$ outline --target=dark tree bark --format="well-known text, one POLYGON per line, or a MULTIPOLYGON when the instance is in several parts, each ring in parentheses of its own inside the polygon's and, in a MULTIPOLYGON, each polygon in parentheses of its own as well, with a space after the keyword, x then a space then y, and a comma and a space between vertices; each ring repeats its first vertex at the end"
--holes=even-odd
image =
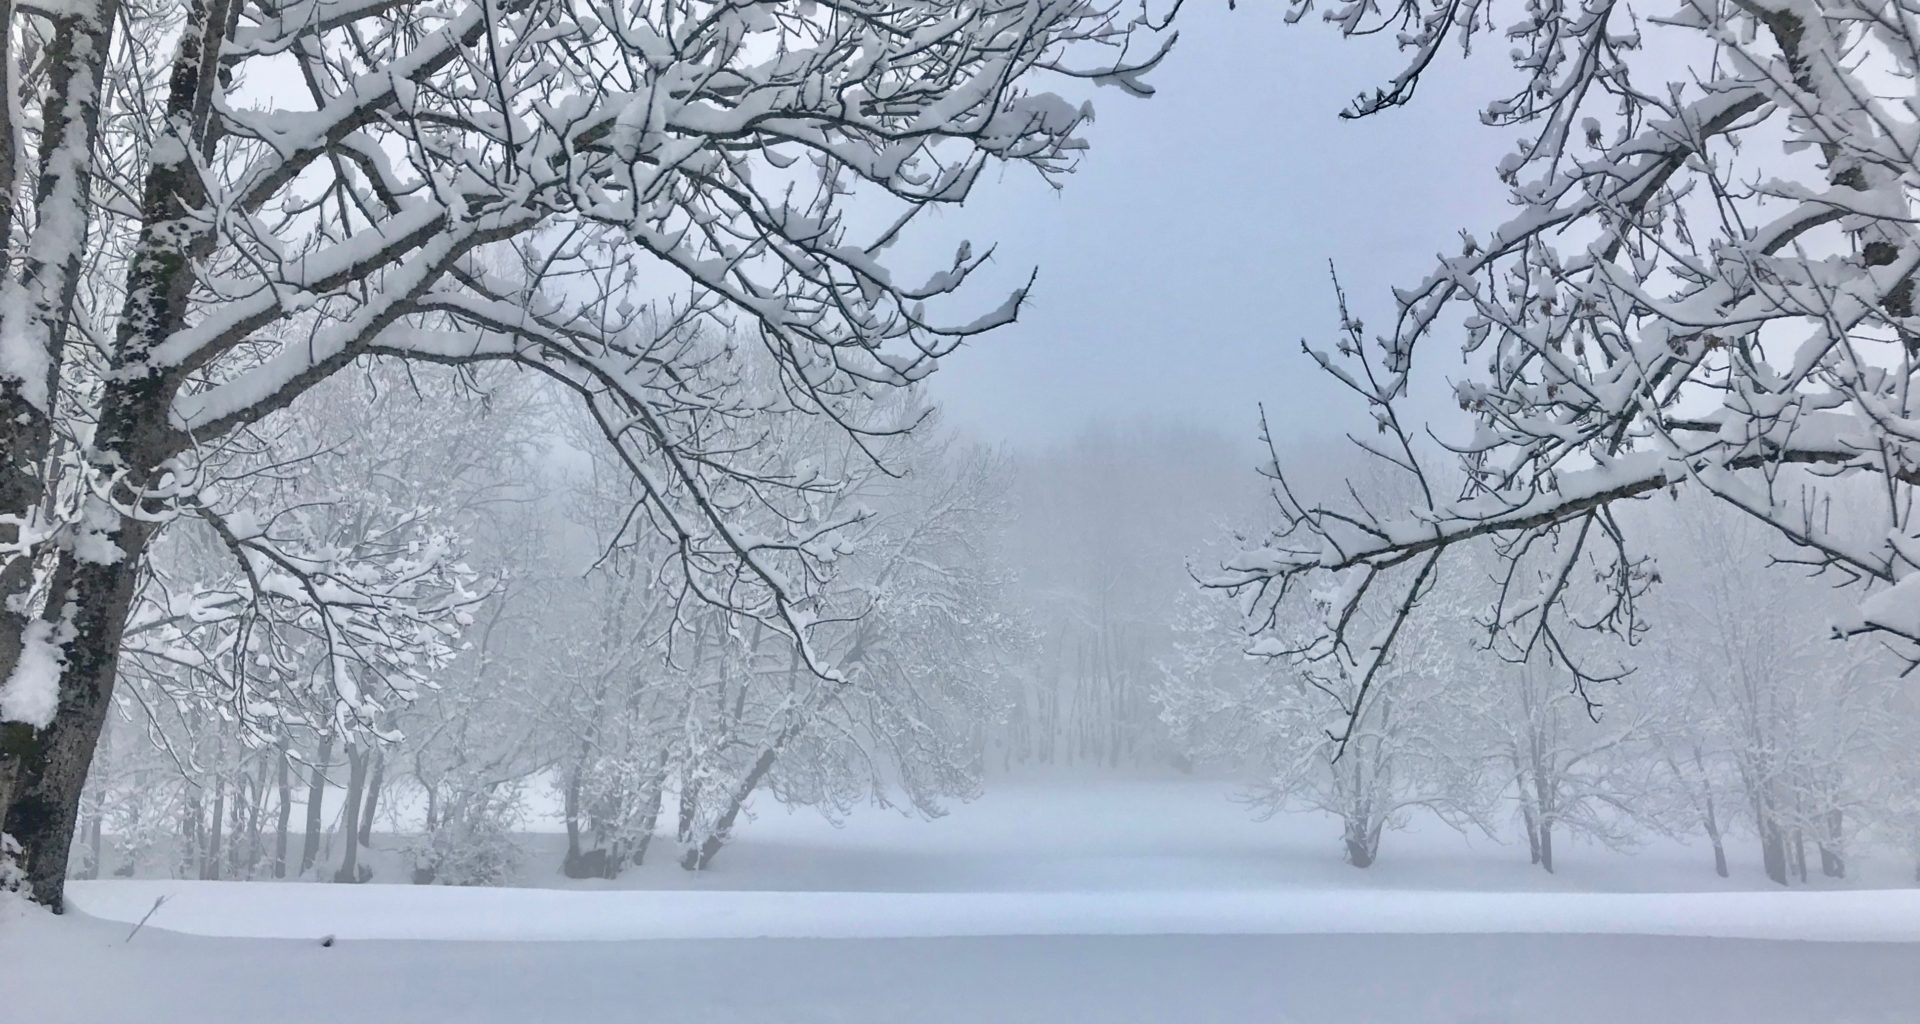
POLYGON ((359 845, 370 848, 372 829, 384 778, 384 754, 378 750, 370 754, 373 763, 366 787, 358 828, 359 845))
POLYGON ((792 735, 790 731, 779 736, 776 745, 764 750, 741 783, 732 793, 726 808, 712 830, 697 847, 690 847, 682 855, 681 866, 687 870, 705 870, 730 836, 730 831, 745 803, 773 766, 780 750, 792 735))
MULTIPOLYGON (((26 876, 36 899, 58 913, 64 909, 64 885, 78 805, 115 684, 121 640, 154 522, 143 516, 126 516, 96 497, 100 507, 91 518, 102 531, 83 552, 69 544, 59 552, 48 588, 47 611, 63 618, 68 632, 55 719, 24 738, 11 728, 4 744, 12 790, 1 828, 20 842, 26 876), (98 552, 117 550, 118 558, 98 558, 98 552)), ((100 478, 120 480, 114 499, 134 503, 159 466, 185 443, 171 430, 167 406, 184 377, 154 373, 150 358, 153 347, 184 321, 193 272, 183 245, 204 232, 198 211, 206 205, 203 184, 190 160, 151 162, 140 199, 141 229, 128 265, 126 298, 117 323, 110 378, 104 389, 89 458, 100 478)), ((85 152, 92 153, 98 129, 98 100, 116 18, 116 6, 109 0, 97 9, 56 14, 48 54, 48 103, 41 116, 46 125, 78 125, 85 152)), ((169 77, 166 114, 198 129, 205 127, 214 82, 207 60, 228 22, 226 0, 196 0, 189 8, 169 77)), ((66 269, 62 310, 72 309, 81 254, 76 246, 66 269)), ((9 672, 19 653, 15 647, 0 668, 9 672)), ((39 194, 48 192, 48 161, 43 168, 39 194)), ((59 365, 61 337, 54 338, 53 365, 59 365)))
POLYGON ((329 732, 322 735, 311 770, 307 796, 302 855, 299 874, 304 877, 313 867, 320 849, 324 795, 327 781, 326 771, 330 765, 334 740, 333 735, 329 732))
POLYGON ((123 519, 109 538, 126 556, 109 564, 79 560, 71 552, 63 553, 55 570, 51 592, 65 597, 49 604, 70 610, 73 638, 68 642, 56 716, 45 729, 10 730, 6 748, 14 760, 12 799, 5 812, 3 829, 21 845, 21 866, 37 900, 56 912, 64 910, 64 884, 79 804, 98 738, 110 706, 122 632, 137 580, 139 559, 153 528, 148 524, 123 519))
POLYGON ((287 865, 290 826, 292 809, 291 798, 292 789, 290 760, 287 741, 283 738, 277 749, 276 779, 278 800, 273 877, 277 879, 285 877, 287 865))
POLYGON ((1367 815, 1364 811, 1358 815, 1349 815, 1344 819, 1343 840, 1346 861, 1353 867, 1363 869, 1369 868, 1377 858, 1378 834, 1368 827, 1367 815))
POLYGON ((664 787, 668 773, 668 755, 663 751, 657 762, 657 767, 653 777, 647 805, 642 817, 640 833, 630 861, 636 867, 643 865, 664 803, 664 787))
POLYGON ((224 778, 216 776, 208 842, 202 852, 200 867, 201 879, 214 880, 221 877, 222 832, 226 802, 226 786, 224 778))
POLYGON ((1770 818, 1762 818, 1759 827, 1759 836, 1762 848, 1764 870, 1768 878, 1777 884, 1785 886, 1790 884, 1786 847, 1784 837, 1770 818))
POLYGON ((1818 843, 1818 848, 1823 876, 1833 878, 1845 878, 1845 863, 1844 854, 1840 846, 1840 838, 1844 825, 1843 811, 1836 809, 1829 812, 1827 816, 1827 835, 1818 843))
POLYGON ((197 786, 188 786, 182 802, 180 852, 174 877, 185 878, 197 878, 201 873, 201 851, 204 844, 204 813, 202 792, 197 786))
POLYGON ((235 826, 241 830, 235 837, 244 836, 244 843, 230 840, 230 876, 238 878, 253 878, 259 872, 262 849, 263 818, 266 800, 266 765, 264 761, 256 765, 255 772, 244 776, 247 797, 243 822, 237 808, 235 826))
POLYGON ((1716 875, 1726 879, 1729 875, 1727 860, 1721 831, 1717 818, 1717 813, 1712 794, 1708 793, 1705 797, 1703 812, 1703 826, 1710 840, 1714 856, 1716 875))
POLYGON ((678 808, 677 837, 682 844, 692 840, 697 813, 699 796, 698 785, 683 772, 678 795, 678 808))
POLYGON ((597 858, 592 857, 582 844, 580 823, 582 812, 581 800, 582 778, 587 751, 584 747, 569 773, 563 808, 568 839, 568 847, 563 859, 563 874, 572 879, 600 877, 604 874, 604 852, 590 851, 601 855, 597 858))
POLYGON ((345 805, 341 817, 341 831, 345 846, 340 865, 332 879, 339 883, 354 883, 366 880, 360 876, 358 830, 357 826, 368 774, 370 755, 357 744, 349 742, 347 750, 349 774, 345 805))

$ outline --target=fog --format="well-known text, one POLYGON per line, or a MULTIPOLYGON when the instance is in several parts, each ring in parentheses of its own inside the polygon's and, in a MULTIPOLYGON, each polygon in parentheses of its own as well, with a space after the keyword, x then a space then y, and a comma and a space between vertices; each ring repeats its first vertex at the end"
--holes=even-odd
POLYGON ((171 3, 74 1, 9 10, 0 233, 0 1003, 36 1020, 737 1020, 1702 1021, 1901 1020, 1914 1004, 1920 913, 1920 534, 1915 113, 1920 17, 1884 4, 1589 6, 970 3, 171 3))

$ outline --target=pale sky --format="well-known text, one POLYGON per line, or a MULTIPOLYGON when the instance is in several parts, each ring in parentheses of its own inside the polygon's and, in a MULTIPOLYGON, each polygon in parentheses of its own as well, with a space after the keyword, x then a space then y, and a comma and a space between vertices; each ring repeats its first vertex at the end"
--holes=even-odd
POLYGON ((1456 251, 1461 227, 1481 233, 1505 217, 1504 197, 1491 169, 1511 136, 1480 125, 1475 110, 1495 89, 1486 60, 1442 59, 1413 107, 1355 123, 1336 116, 1355 94, 1378 84, 1397 57, 1389 35, 1345 42, 1318 22, 1286 27, 1278 4, 1248 4, 1235 11, 1209 0, 1187 5, 1176 51, 1151 79, 1159 95, 1141 101, 1112 88, 1091 91, 1098 117, 1089 130, 1092 148, 1060 193, 1023 171, 984 181, 966 208, 944 212, 940 230, 1000 246, 996 269, 1013 281, 1037 264, 1039 283, 1023 320, 959 353, 935 375, 934 394, 948 406, 952 421, 988 439, 1046 443, 1072 433, 1087 420, 1145 416, 1189 422, 1245 439, 1254 436, 1261 400, 1282 430, 1314 433, 1350 426, 1360 409, 1298 351, 1303 335, 1327 347, 1336 318, 1327 261, 1335 261, 1357 314, 1384 326, 1392 310, 1389 287, 1417 284, 1441 250, 1456 251))

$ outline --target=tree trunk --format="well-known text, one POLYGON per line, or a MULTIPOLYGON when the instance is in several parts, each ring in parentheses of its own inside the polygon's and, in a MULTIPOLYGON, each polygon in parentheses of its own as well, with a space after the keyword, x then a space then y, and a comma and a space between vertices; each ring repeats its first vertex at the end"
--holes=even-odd
POLYGON ((251 774, 243 775, 247 797, 243 808, 236 806, 235 827, 239 830, 230 841, 230 876, 237 878, 252 878, 257 875, 260 864, 264 806, 266 801, 266 767, 263 761, 257 768, 258 775, 251 774), (239 841, 244 835, 244 843, 239 841))
POLYGON ((1710 840, 1714 855, 1716 874, 1723 879, 1730 876, 1721 832, 1717 819, 1717 813, 1713 799, 1710 793, 1704 799, 1703 822, 1704 828, 1710 840))
POLYGON ((336 883, 355 883, 363 880, 359 875, 358 850, 358 824, 363 795, 367 779, 370 755, 357 744, 350 742, 347 749, 349 776, 345 803, 340 820, 342 834, 346 842, 340 865, 333 878, 336 883))
POLYGON ((580 825, 582 773, 584 760, 584 753, 581 761, 576 763, 570 773, 565 793, 563 810, 568 838, 568 847, 563 859, 563 874, 571 878, 590 877, 582 866, 585 851, 582 846, 580 825))
POLYGON ((103 853, 103 824, 101 814, 97 812, 90 817, 89 836, 90 862, 84 877, 94 879, 101 877, 101 868, 103 853))
POLYGON ((1349 815, 1344 818, 1343 837, 1346 861, 1353 867, 1362 869, 1369 868, 1376 860, 1377 848, 1373 833, 1369 830, 1365 815, 1349 815))
POLYGON ((334 736, 330 732, 322 735, 315 759, 312 765, 307 797, 300 876, 305 876, 313 867, 320 849, 324 795, 327 781, 326 771, 329 766, 334 742, 334 736))
POLYGON ((203 832, 201 791, 196 787, 188 785, 181 803, 181 817, 179 853, 174 873, 177 878, 197 878, 200 873, 200 853, 203 832))
POLYGON ((117 546, 123 556, 110 562, 84 561, 71 551, 62 552, 53 576, 49 606, 66 612, 63 628, 71 633, 58 683, 58 707, 52 723, 21 736, 19 730, 9 730, 7 749, 14 762, 12 800, 5 810, 3 827, 21 846, 21 864, 35 899, 58 913, 64 909, 64 884, 79 804, 98 739, 111 704, 122 634, 139 574, 139 566, 152 525, 123 518, 100 501, 93 520, 112 524, 105 535, 92 540, 117 546))
POLYGON ((745 803, 774 764, 780 750, 793 734, 789 731, 778 738, 775 745, 765 750, 733 793, 725 811, 716 822, 714 828, 697 847, 689 847, 682 856, 681 866, 688 870, 705 870, 730 836, 730 831, 745 803))
POLYGON ((668 755, 663 751, 657 762, 658 767, 653 777, 647 803, 641 819, 641 826, 635 849, 631 857, 631 863, 636 867, 642 866, 664 803, 664 787, 668 771, 668 755))
POLYGON ((680 842, 684 843, 692 841, 698 806, 698 785, 689 779, 688 774, 683 771, 678 796, 678 810, 677 837, 680 842))
POLYGON ((221 876, 222 833, 226 804, 226 781, 223 776, 216 776, 208 842, 203 852, 200 867, 200 878, 207 880, 218 880, 221 876))
MULTIPOLYGON (((97 5, 73 4, 51 10, 42 61, 46 76, 39 118, 43 143, 34 191, 39 223, 60 225, 35 230, 24 253, 16 252, 11 231, 14 198, 23 192, 17 171, 12 99, 7 98, 3 191, 8 234, 0 238, 10 265, 20 255, 20 294, 10 308, 0 310, 0 331, 22 334, 30 345, 41 328, 50 359, 42 382, 0 379, 0 512, 14 521, 0 527, 0 543, 19 542, 19 523, 30 522, 49 495, 39 472, 54 438, 52 397, 76 297, 91 208, 91 182, 103 79, 117 12, 112 0, 97 5), (37 402, 29 396, 37 389, 48 396, 37 402)), ((68 625, 79 631, 69 641, 54 723, 38 729, 25 722, 0 722, 0 830, 19 842, 19 864, 36 899, 58 914, 63 908, 65 874, 77 803, 110 696, 131 576, 149 528, 135 530, 119 621, 96 606, 114 606, 114 587, 98 592, 108 573, 89 574, 87 593, 79 593, 71 552, 61 554, 46 609, 58 617, 67 599, 84 598, 68 625)), ((34 558, 17 558, 0 571, 0 681, 12 677, 33 624, 26 603, 34 589, 34 558)), ((4 60, 20 59, 8 41, 4 60)), ((16 23, 10 6, 8 29, 16 23)))
POLYGON ((288 745, 284 737, 278 748, 278 760, 276 776, 278 799, 273 877, 277 879, 284 878, 286 873, 290 826, 292 809, 291 802, 291 772, 288 745))
POLYGON ((1829 812, 1827 816, 1827 835, 1819 842, 1818 847, 1823 875, 1832 878, 1845 878, 1845 864, 1844 855, 1840 845, 1840 837, 1844 827, 1843 811, 1836 809, 1829 812))
POLYGON ((384 778, 384 753, 375 750, 371 755, 373 762, 371 773, 366 785, 366 791, 358 828, 359 844, 363 847, 370 847, 372 829, 384 778))
POLYGON ((1764 869, 1768 878, 1777 884, 1785 886, 1790 884, 1784 836, 1771 820, 1763 819, 1759 826, 1759 834, 1762 847, 1764 869))

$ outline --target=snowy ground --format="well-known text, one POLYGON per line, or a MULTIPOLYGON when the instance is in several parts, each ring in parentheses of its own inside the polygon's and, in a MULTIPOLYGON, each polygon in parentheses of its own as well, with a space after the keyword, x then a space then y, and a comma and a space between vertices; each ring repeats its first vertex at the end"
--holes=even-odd
MULTIPOLYGON (((1005 787, 933 824, 867 812, 838 830, 809 815, 763 812, 709 874, 690 876, 665 863, 580 891, 135 880, 75 884, 76 913, 61 921, 0 906, 0 977, 5 977, 3 1021, 330 1022, 619 1020, 680 1021, 940 1021, 1581 1022, 1789 1024, 1920 1021, 1920 890, 1892 887, 1904 864, 1865 865, 1888 889, 1759 892, 1749 864, 1723 883, 1702 864, 1703 851, 1662 844, 1631 858, 1571 846, 1557 878, 1527 867, 1523 851, 1428 830, 1390 837, 1381 865, 1365 873, 1340 865, 1324 819, 1250 822, 1217 785, 1137 782, 1005 787), (128 923, 169 898, 130 942, 128 923)), ((556 886, 550 838, 535 841, 526 881, 556 886)))

